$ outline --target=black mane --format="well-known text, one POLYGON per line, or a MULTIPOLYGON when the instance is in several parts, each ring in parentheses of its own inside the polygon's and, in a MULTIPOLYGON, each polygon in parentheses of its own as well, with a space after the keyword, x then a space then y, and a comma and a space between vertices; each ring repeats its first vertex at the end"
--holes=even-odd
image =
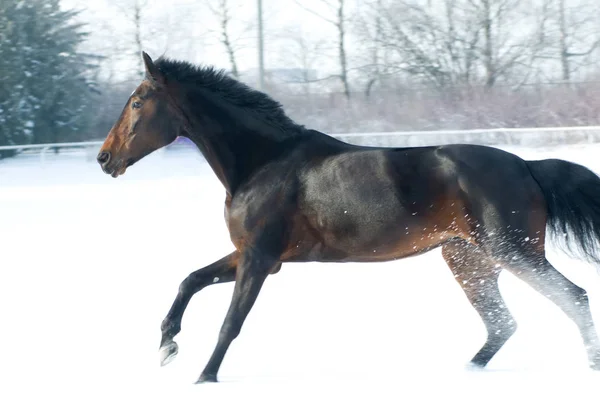
MULTIPOLYGON (((273 133, 281 137, 281 133, 288 136, 302 134, 305 130, 303 126, 297 124, 286 115, 281 104, 266 94, 251 88, 245 84, 229 76, 226 71, 217 69, 212 66, 197 66, 187 62, 168 59, 161 57, 155 61, 155 64, 168 80, 172 79, 184 85, 203 89, 218 97, 227 103, 258 117, 274 127, 273 133)), ((270 133, 263 130, 263 134, 270 133)))

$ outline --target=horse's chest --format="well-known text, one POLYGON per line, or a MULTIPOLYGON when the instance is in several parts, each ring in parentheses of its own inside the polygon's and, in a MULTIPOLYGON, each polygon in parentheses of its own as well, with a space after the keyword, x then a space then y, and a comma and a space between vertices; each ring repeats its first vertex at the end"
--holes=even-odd
POLYGON ((265 203, 264 198, 251 196, 242 200, 237 198, 230 203, 226 208, 226 221, 230 234, 231 239, 238 250, 243 248, 252 241, 258 230, 264 228, 269 214, 268 207, 265 203))
POLYGON ((238 250, 258 245, 265 249, 278 251, 282 247, 286 229, 290 227, 287 223, 288 214, 291 210, 290 205, 293 192, 289 185, 277 181, 270 184, 257 184, 240 191, 226 203, 226 221, 232 241, 238 250))

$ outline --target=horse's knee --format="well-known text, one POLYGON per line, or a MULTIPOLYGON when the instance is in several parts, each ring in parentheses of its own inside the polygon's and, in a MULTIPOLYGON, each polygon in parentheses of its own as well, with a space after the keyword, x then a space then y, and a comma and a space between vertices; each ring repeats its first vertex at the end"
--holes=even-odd
POLYGON ((211 284, 219 281, 218 277, 212 280, 209 279, 210 274, 206 274, 205 269, 201 269, 191 273, 180 283, 179 288, 179 294, 184 295, 195 294, 203 288, 211 284))
POLYGON ((195 272, 187 276, 180 284, 178 289, 179 293, 184 295, 189 293, 191 289, 192 291, 193 289, 194 291, 198 284, 195 272))

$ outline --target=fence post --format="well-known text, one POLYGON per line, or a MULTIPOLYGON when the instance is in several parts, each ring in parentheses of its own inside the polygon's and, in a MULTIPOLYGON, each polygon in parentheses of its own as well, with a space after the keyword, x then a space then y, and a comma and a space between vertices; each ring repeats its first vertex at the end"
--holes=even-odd
POLYGON ((45 146, 41 149, 40 154, 40 159, 42 167, 45 165, 46 155, 47 150, 51 147, 49 146, 45 146))

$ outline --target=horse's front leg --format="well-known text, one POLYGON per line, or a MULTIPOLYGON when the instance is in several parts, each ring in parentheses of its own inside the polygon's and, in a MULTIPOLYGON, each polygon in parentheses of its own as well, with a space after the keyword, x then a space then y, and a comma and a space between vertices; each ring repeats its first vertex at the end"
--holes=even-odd
POLYGON ((200 269, 192 273, 180 283, 179 291, 167 315, 163 321, 161 327, 162 337, 160 347, 160 357, 161 365, 163 366, 169 363, 174 359, 178 352, 178 346, 172 339, 181 331, 181 323, 184 312, 193 295, 205 287, 218 283, 231 282, 235 280, 236 270, 240 254, 236 251, 210 265, 200 269))
POLYGON ((236 281, 231 303, 220 332, 217 344, 210 359, 198 380, 198 383, 217 381, 217 374, 226 353, 231 343, 239 334, 243 324, 255 301, 267 276, 279 263, 277 259, 271 256, 267 256, 251 249, 244 251, 239 261, 236 273, 236 281))

